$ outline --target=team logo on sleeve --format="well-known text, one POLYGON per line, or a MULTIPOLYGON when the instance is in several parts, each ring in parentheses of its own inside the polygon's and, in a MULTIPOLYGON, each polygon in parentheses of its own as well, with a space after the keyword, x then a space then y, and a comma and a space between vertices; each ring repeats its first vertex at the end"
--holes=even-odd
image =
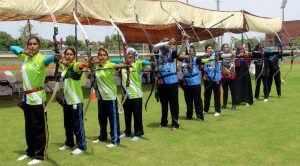
POLYGON ((32 66, 33 68, 37 68, 37 64, 35 63, 33 63, 32 66))
POLYGON ((188 72, 187 66, 188 67, 187 63, 183 63, 182 66, 182 72, 188 72))
POLYGON ((209 71, 210 70, 214 69, 214 65, 213 64, 209 62, 210 63, 206 63, 206 67, 209 71))

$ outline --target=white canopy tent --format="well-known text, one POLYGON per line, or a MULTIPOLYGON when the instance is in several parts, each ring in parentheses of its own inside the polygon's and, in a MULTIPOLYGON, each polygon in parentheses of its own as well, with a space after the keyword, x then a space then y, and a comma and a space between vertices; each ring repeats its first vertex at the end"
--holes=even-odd
MULTIPOLYGON (((227 32, 239 33, 249 31, 268 33, 273 33, 281 30, 282 22, 280 18, 267 18, 254 15, 244 11, 218 11, 205 9, 193 6, 176 1, 163 1, 162 6, 168 13, 163 10, 159 0, 58 0, 46 0, 47 4, 55 15, 57 22, 69 24, 74 24, 74 19, 72 15, 73 8, 77 9, 79 19, 82 24, 101 25, 110 25, 110 18, 112 18, 122 31, 125 37, 128 42, 140 42, 147 43, 145 35, 137 23, 137 15, 139 21, 149 34, 152 41, 157 42, 164 36, 180 39, 181 35, 175 23, 174 17, 186 31, 191 36, 197 36, 191 29, 191 23, 201 41, 212 37, 204 28, 209 28, 214 37, 220 36, 227 32), (215 24, 226 18, 227 19, 218 24, 215 24)), ((50 12, 46 7, 43 0, 20 0, 16 1, 6 0, 0 0, 0 21, 35 20, 45 22, 51 22, 50 12)), ((195 37, 193 40, 197 40, 195 37)))

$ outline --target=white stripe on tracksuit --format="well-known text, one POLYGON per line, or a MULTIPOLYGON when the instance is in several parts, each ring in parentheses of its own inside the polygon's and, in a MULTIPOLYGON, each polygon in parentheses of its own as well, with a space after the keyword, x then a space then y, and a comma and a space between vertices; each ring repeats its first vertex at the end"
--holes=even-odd
MULTIPOLYGON (((69 85, 68 86, 67 81, 64 81, 64 87, 65 87, 67 92, 69 95, 70 96, 71 96, 76 103, 76 104, 81 103, 81 101, 78 96, 77 96, 75 92, 73 92, 69 85)), ((68 95, 65 95, 66 102, 69 103, 70 103, 70 98, 69 100, 68 95)))
MULTIPOLYGON (((29 60, 25 60, 22 65, 22 74, 25 84, 23 86, 24 91, 32 89, 32 87, 29 80, 28 76, 25 70, 25 66, 28 61, 29 60)), ((26 97, 26 103, 30 105, 31 103, 29 101, 29 95, 32 95, 36 102, 36 104, 40 105, 42 104, 42 100, 40 96, 36 93, 38 92, 35 92, 25 95, 26 97)))
POLYGON ((105 91, 105 93, 106 91, 111 98, 112 96, 112 98, 108 100, 114 100, 116 99, 116 97, 111 89, 108 88, 105 84, 100 78, 98 73, 96 73, 96 77, 98 81, 101 85, 101 86, 97 84, 99 91, 100 94, 102 99, 105 100, 107 100, 105 97, 105 96, 102 90, 101 89, 102 87, 105 91))

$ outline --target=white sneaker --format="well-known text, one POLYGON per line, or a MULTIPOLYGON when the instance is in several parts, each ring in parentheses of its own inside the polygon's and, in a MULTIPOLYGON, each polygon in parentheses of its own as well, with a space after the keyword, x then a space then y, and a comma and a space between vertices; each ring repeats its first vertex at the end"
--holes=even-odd
POLYGON ((19 161, 29 158, 29 156, 25 154, 25 155, 22 156, 17 159, 19 161))
POLYGON ((203 111, 203 114, 207 114, 209 112, 203 111))
POLYGON ((127 136, 126 135, 124 131, 119 137, 119 138, 123 138, 127 136))
POLYGON ((259 99, 254 97, 253 100, 256 101, 259 99))
POLYGON ((105 146, 109 147, 107 148, 111 148, 116 147, 116 145, 111 143, 105 146))
POLYGON ((213 115, 216 117, 220 116, 220 113, 217 112, 213 115))
POLYGON ((77 148, 73 151, 72 151, 71 155, 78 155, 82 153, 84 153, 84 151, 78 148, 77 148))
POLYGON ((91 142, 95 143, 99 143, 100 141, 101 140, 97 139, 91 142))
POLYGON ((63 146, 58 149, 62 151, 63 151, 67 149, 68 149, 72 148, 66 145, 63 145, 63 146))
POLYGON ((247 102, 245 106, 250 106, 249 102, 248 104, 247 102))
POLYGON ((30 165, 33 165, 38 164, 42 162, 42 160, 34 159, 32 160, 26 164, 30 165))
POLYGON ((135 141, 139 141, 141 138, 139 136, 135 136, 130 140, 135 141))
POLYGON ((268 99, 264 99, 264 102, 268 102, 268 99))

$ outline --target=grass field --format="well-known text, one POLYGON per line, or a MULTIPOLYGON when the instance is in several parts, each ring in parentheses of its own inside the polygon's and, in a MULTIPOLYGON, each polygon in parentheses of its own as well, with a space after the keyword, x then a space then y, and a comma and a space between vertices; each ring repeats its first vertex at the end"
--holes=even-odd
MULTIPOLYGON (((237 107, 237 111, 223 110, 220 117, 214 117, 213 112, 214 108, 212 106, 209 114, 205 116, 205 122, 190 121, 184 120, 185 116, 185 104, 182 91, 180 89, 180 128, 175 132, 170 130, 170 128, 158 128, 161 115, 160 106, 153 97, 148 106, 148 112, 143 111, 143 120, 145 135, 141 141, 137 142, 133 142, 128 138, 121 139, 121 144, 116 148, 110 149, 105 146, 107 143, 92 144, 92 141, 99 135, 99 127, 97 119, 97 107, 96 102, 92 103, 87 114, 87 120, 85 123, 88 146, 88 150, 85 154, 78 156, 70 156, 71 149, 63 152, 57 149, 64 144, 65 139, 63 123, 63 115, 61 107, 57 103, 52 103, 48 113, 48 121, 50 137, 49 141, 48 150, 49 159, 39 165, 135 165, 139 166, 144 165, 180 165, 245 165, 249 166, 266 165, 299 165, 300 161, 300 137, 299 133, 300 127, 300 110, 299 106, 300 90, 298 83, 300 80, 300 65, 294 65, 291 72, 286 79, 288 85, 282 85, 282 98, 277 98, 274 85, 271 93, 269 102, 265 103, 261 100, 248 107, 242 105, 237 107)), ((0 165, 25 165, 30 160, 20 161, 15 160, 20 156, 24 154, 26 148, 24 126, 24 117, 22 112, 9 97, 0 97, 0 122, 1 126, 0 149, 0 165)), ((149 93, 150 85, 144 86, 144 103, 149 93)), ((285 64, 282 68, 282 76, 286 73, 290 66, 285 64)), ((124 130, 124 118, 122 113, 120 116, 121 130, 124 130)))

